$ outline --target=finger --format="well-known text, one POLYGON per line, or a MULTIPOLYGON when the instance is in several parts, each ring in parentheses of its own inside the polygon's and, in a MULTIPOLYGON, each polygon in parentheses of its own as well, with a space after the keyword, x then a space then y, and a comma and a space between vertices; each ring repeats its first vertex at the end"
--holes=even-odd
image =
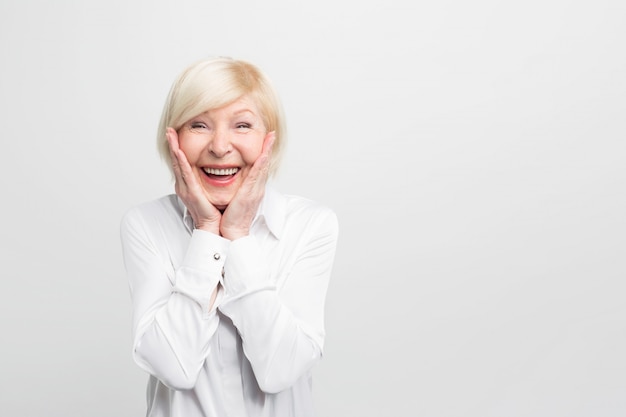
POLYGON ((262 154, 271 155, 272 150, 276 139, 276 135, 275 131, 271 131, 270 133, 269 131, 264 139, 264 141, 262 150, 262 154))
POLYGON ((202 190, 194 172, 184 152, 178 147, 175 152, 177 161, 178 161, 178 166, 180 177, 189 191, 195 193, 201 193, 202 190))
POLYGON ((195 180, 192 169, 184 153, 181 149, 178 149, 177 153, 176 153, 179 165, 180 175, 183 181, 189 186, 191 182, 195 180))
POLYGON ((177 181, 182 180, 180 165, 180 161, 178 156, 179 148, 178 138, 175 130, 171 128, 166 128, 166 138, 168 142, 169 146, 169 150, 172 163, 173 172, 177 181))
POLYGON ((259 156, 253 165, 252 169, 255 173, 264 171, 269 168, 269 164, 271 152, 275 141, 275 131, 267 133, 264 139, 262 150, 259 156))
POLYGON ((268 175, 271 161, 271 156, 276 137, 275 130, 267 134, 264 141, 262 151, 258 161, 261 178, 266 179, 268 175))
POLYGON ((166 133, 170 147, 170 151, 174 173, 176 178, 176 183, 179 187, 179 190, 182 191, 189 188, 190 181, 194 182, 195 178, 193 172, 184 152, 180 149, 177 132, 173 128, 168 128, 167 133, 166 133))

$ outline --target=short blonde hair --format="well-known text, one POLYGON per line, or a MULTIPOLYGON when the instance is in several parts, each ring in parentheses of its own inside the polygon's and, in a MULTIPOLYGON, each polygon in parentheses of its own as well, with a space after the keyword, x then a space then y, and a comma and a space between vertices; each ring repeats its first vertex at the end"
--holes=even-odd
POLYGON ((277 170, 281 154, 285 144, 286 133, 284 115, 279 98, 269 79, 259 68, 248 62, 227 57, 217 57, 196 62, 182 72, 172 85, 163 109, 157 133, 157 143, 159 152, 172 171, 172 163, 165 131, 169 127, 178 131, 187 121, 207 111, 223 107, 246 95, 252 98, 259 109, 264 125, 268 132, 275 131, 275 137, 270 164, 270 173, 274 174, 277 170))

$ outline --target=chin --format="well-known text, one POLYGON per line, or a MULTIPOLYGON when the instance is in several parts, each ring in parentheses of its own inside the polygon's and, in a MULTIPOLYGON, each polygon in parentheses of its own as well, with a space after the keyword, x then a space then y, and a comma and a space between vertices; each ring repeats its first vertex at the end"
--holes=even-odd
POLYGON ((223 212, 228 206, 228 205, 230 202, 230 200, 221 199, 219 200, 210 200, 211 204, 219 210, 223 212))
POLYGON ((225 210, 232 200, 235 194, 231 192, 225 192, 226 190, 219 190, 212 189, 214 190, 207 190, 208 197, 210 203, 221 211, 225 210))

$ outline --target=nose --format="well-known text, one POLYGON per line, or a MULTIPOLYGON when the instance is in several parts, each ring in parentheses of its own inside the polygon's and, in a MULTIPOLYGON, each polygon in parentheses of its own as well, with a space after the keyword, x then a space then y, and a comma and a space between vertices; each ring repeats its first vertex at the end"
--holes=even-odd
POLYGON ((209 152, 217 158, 221 158, 227 155, 232 150, 232 146, 230 136, 226 130, 222 129, 216 129, 212 137, 208 147, 209 152))

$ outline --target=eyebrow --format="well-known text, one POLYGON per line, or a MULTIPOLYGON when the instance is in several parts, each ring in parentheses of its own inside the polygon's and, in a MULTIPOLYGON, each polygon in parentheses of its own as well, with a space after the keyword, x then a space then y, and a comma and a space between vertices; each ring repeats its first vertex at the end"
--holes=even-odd
POLYGON ((239 115, 239 114, 247 112, 252 114, 256 116, 256 113, 255 113, 251 110, 247 108, 245 108, 234 112, 233 114, 235 115, 239 115))

